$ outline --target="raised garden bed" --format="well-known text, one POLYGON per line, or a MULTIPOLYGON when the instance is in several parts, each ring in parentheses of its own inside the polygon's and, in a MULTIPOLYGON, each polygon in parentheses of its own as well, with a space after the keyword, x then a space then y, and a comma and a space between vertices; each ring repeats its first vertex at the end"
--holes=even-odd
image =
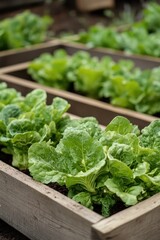
POLYGON ((64 49, 66 50, 68 54, 73 54, 77 51, 82 50, 89 52, 92 56, 103 57, 103 56, 107 56, 111 57, 114 61, 117 61, 121 59, 130 60, 132 60, 135 64, 135 66, 139 67, 142 69, 148 69, 152 68, 157 67, 160 65, 160 59, 146 56, 146 57, 138 55, 131 55, 120 51, 110 50, 112 49, 96 48, 91 48, 93 49, 87 47, 83 44, 73 43, 68 43, 69 39, 64 40, 56 39, 46 43, 40 44, 30 47, 26 49, 11 50, 3 51, 0 52, 0 67, 4 69, 0 69, 0 73, 6 71, 5 68, 4 67, 21 63, 33 60, 35 58, 40 56, 40 54, 48 52, 49 53, 51 53, 56 50, 60 48, 64 49))
MULTIPOLYGON (((0 79, 8 84, 8 86, 13 87, 20 91, 21 91, 25 94, 29 92, 33 89, 40 88, 45 90, 48 94, 48 102, 51 102, 53 97, 57 96, 61 97, 65 99, 71 104, 71 108, 69 109, 69 113, 82 117, 91 116, 93 116, 97 118, 100 124, 105 125, 111 121, 115 116, 120 115, 128 118, 132 123, 138 125, 140 129, 147 125, 152 121, 158 118, 144 114, 142 114, 137 112, 122 108, 115 107, 109 104, 105 103, 73 93, 52 88, 41 85, 31 81, 25 80, 25 79, 5 74, 4 74, 2 75, 1 75, 0 79)), ((26 62, 23 66, 23 67, 26 66, 26 62)))
POLYGON ((144 5, 143 10, 139 14, 139 20, 135 21, 125 28, 117 28, 114 26, 107 26, 95 25, 91 26, 88 30, 80 32, 77 36, 77 42, 83 43, 91 47, 100 47, 113 49, 117 50, 121 50, 127 53, 133 54, 137 54, 147 56, 160 57, 159 40, 159 24, 160 6, 158 2, 149 2, 144 5))
POLYGON ((99 240, 112 239, 117 240, 121 239, 126 240, 130 239, 135 240, 139 239, 144 240, 158 240, 160 232, 159 226, 160 216, 159 218, 160 204, 160 195, 158 194, 134 206, 115 214, 110 217, 105 219, 101 216, 82 206, 54 190, 44 185, 33 180, 29 177, 10 166, 0 161, 0 182, 1 186, 0 191, 0 201, 1 205, 0 218, 24 234, 31 239, 40 240, 38 239, 46 240, 57 239, 61 240, 65 239, 72 240, 99 240))
MULTIPOLYGON (((0 218, 24 234, 31 239, 39 240, 40 239, 60 239, 66 239, 74 240, 78 239, 91 240, 98 240, 113 239, 117 240, 121 239, 126 240, 130 239, 135 240, 139 239, 144 240, 150 239, 153 240, 158 240, 160 232, 159 225, 160 195, 158 194, 134 206, 115 214, 108 218, 105 218, 98 214, 86 208, 58 192, 45 185, 35 181, 29 176, 5 163, 0 160, 0 203, 1 209, 0 214, 0 218)), ((25 84, 12 81, 8 79, 7 84, 13 87, 25 94, 37 86, 29 82, 25 84)), ((1 76, 1 80, 7 80, 7 76, 1 76)), ((49 93, 48 98, 49 101, 49 96, 53 98, 54 94, 49 93)), ((9 162, 9 157, 5 161, 9 162)))
MULTIPOLYGON (((93 56, 97 56, 100 58, 104 56, 109 56, 115 61, 122 59, 128 60, 132 60, 136 65, 142 69, 147 69, 159 66, 159 60, 155 61, 152 61, 152 58, 142 59, 144 58, 134 56, 130 56, 123 54, 117 52, 117 53, 110 51, 104 51, 101 49, 98 50, 94 49, 88 49, 81 45, 64 43, 62 42, 60 43, 58 39, 54 41, 49 43, 43 44, 39 46, 25 50, 14 52, 11 54, 5 54, 1 56, 1 60, 5 65, 12 65, 11 66, 4 67, 0 69, 1 74, 5 74, 10 75, 4 79, 11 79, 11 81, 18 81, 18 83, 22 82, 26 84, 28 80, 32 82, 32 86, 39 87, 41 86, 35 84, 31 78, 27 73, 28 61, 32 60, 38 56, 43 53, 51 53, 58 49, 64 49, 67 53, 71 55, 80 50, 84 50, 88 52, 93 56), (12 66, 13 62, 16 63, 21 63, 13 65, 12 66)), ((72 113, 82 116, 91 115, 95 116, 101 124, 106 124, 106 121, 110 121, 115 115, 120 115, 127 116, 131 121, 140 126, 140 128, 144 127, 144 122, 148 123, 148 121, 153 121, 154 117, 148 115, 135 112, 127 109, 115 107, 103 102, 96 100, 87 98, 74 93, 69 92, 60 90, 56 90, 52 88, 43 86, 48 91, 63 97, 72 102, 75 101, 77 102, 79 107, 75 107, 73 112, 71 108, 72 113), (113 113, 106 116, 105 111, 109 111, 113 113), (87 103, 87 109, 84 107, 87 103)), ((75 106, 72 103, 71 106, 75 106)))

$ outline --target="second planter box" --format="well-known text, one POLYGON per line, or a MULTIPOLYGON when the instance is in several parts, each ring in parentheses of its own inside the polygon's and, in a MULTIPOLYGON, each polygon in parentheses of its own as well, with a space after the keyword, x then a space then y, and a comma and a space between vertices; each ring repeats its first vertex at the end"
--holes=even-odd
POLYGON ((7 81, 17 83, 23 83, 25 87, 29 81, 33 88, 41 87, 48 91, 48 93, 54 94, 56 96, 60 96, 66 99, 71 103, 71 107, 70 112, 77 115, 82 116, 94 116, 98 119, 101 124, 105 124, 110 121, 114 117, 118 115, 122 115, 127 117, 131 121, 135 124, 139 125, 141 129, 151 121, 155 119, 155 117, 140 113, 130 110, 113 106, 110 104, 73 93, 56 89, 49 87, 43 86, 34 82, 31 78, 27 73, 28 62, 38 57, 43 53, 52 53, 59 49, 63 49, 70 55, 71 55, 78 51, 83 50, 89 52, 92 56, 96 56, 100 58, 105 56, 109 56, 115 61, 119 61, 120 59, 131 60, 135 63, 134 64, 142 69, 152 68, 158 66, 159 66, 159 62, 148 59, 145 60, 134 56, 128 56, 117 52, 107 51, 104 52, 100 50, 88 49, 81 45, 64 43, 55 40, 55 41, 48 43, 43 44, 34 47, 27 50, 20 50, 17 52, 13 51, 9 53, 5 53, 0 56, 1 65, 3 66, 0 70, 0 74, 6 75, 2 77, 7 81))

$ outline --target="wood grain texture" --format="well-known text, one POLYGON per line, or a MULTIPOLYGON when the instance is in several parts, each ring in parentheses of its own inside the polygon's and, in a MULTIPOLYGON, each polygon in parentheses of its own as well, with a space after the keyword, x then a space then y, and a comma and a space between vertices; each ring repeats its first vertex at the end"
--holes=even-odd
POLYGON ((36 240, 91 240, 91 225, 101 220, 103 217, 77 203, 56 191, 40 183, 33 180, 28 176, 0 161, 0 218, 18 230, 31 239, 36 240))
POLYGON ((160 238, 160 194, 158 194, 151 197, 134 206, 120 212, 116 214, 93 225, 93 230, 94 228, 96 238, 93 238, 93 240, 101 239, 102 240, 155 240, 159 240, 160 238))

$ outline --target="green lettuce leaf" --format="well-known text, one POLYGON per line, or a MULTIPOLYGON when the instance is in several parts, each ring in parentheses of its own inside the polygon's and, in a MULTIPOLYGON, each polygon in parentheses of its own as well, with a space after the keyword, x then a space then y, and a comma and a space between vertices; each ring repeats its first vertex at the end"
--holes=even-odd
POLYGON ((105 183, 105 185, 110 191, 118 196, 126 205, 126 206, 135 205, 138 201, 137 197, 143 192, 143 187, 141 186, 133 186, 127 189, 126 191, 122 189, 120 185, 116 181, 112 179, 108 179, 105 183))
MULTIPOLYGON (((29 152, 29 169, 32 176, 36 179, 38 179, 43 182, 50 181, 52 182, 54 178, 54 171, 52 175, 49 171, 45 172, 46 168, 42 171, 46 173, 44 173, 42 177, 39 171, 39 167, 36 163, 37 160, 43 166, 44 163, 48 164, 50 161, 50 165, 53 165, 53 169, 59 171, 65 175, 65 183, 68 188, 76 184, 82 185, 84 189, 88 190, 90 192, 95 192, 95 180, 99 175, 102 169, 105 164, 105 157, 102 145, 96 140, 91 137, 88 133, 84 131, 79 131, 74 129, 65 132, 65 134, 58 145, 57 145, 56 149, 50 146, 49 150, 54 153, 48 156, 48 153, 44 154, 40 157, 40 150, 38 156, 37 155, 38 149, 42 148, 41 143, 34 144, 34 145, 30 147, 29 152), (51 161, 50 156, 53 156, 51 161), (53 163, 56 162, 56 167, 53 163)), ((46 148, 43 142, 43 152, 48 151, 48 147, 46 142, 46 148)), ((62 183, 62 180, 60 178, 59 183, 62 183)))
POLYGON ((142 146, 151 148, 156 149, 159 151, 160 149, 160 143, 159 139, 160 133, 160 120, 156 120, 152 122, 151 123, 151 124, 143 129, 142 128, 142 133, 140 137, 140 141, 142 146))

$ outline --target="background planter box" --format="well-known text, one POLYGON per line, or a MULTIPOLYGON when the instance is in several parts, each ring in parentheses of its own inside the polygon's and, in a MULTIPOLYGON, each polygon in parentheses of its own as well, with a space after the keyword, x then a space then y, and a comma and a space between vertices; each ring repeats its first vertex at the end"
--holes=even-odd
POLYGON ((34 181, 29 177, 6 164, 0 161, 0 203, 1 205, 0 218, 18 230, 31 239, 38 240, 49 240, 53 239, 58 240, 87 240, 92 239, 91 226, 95 223, 99 222, 103 217, 78 204, 65 196, 40 183, 34 181))
POLYGON ((56 40, 54 45, 53 41, 54 43, 53 39, 51 42, 41 43, 43 44, 37 44, 24 48, 19 49, 15 49, 0 51, 0 71, 1 73, 1 68, 3 67, 12 65, 27 61, 29 61, 38 56, 42 53, 46 51, 52 47, 58 44, 56 40))
POLYGON ((99 9, 103 8, 107 8, 114 7, 115 2, 113 1, 115 0, 87 0, 89 1, 81 0, 76 0, 76 4, 78 9, 81 11, 90 11, 99 9))
MULTIPOLYGON (((0 218, 24 234, 31 239, 36 240, 58 240, 103 240, 107 239, 120 240, 135 240, 139 239, 144 240, 159 240, 160 230, 160 194, 157 194, 150 198, 134 206, 115 214, 110 217, 105 219, 100 215, 82 206, 58 192, 40 183, 35 181, 30 177, 10 166, 2 161, 0 161, 0 218)), ((1 80, 6 79, 8 84, 25 94, 35 88, 36 86, 29 82, 18 84, 18 80, 9 78, 5 76, 1 76, 1 80)), ((48 101, 55 96, 50 91, 48 101)), ((10 159, 5 159, 6 163, 10 159)))

